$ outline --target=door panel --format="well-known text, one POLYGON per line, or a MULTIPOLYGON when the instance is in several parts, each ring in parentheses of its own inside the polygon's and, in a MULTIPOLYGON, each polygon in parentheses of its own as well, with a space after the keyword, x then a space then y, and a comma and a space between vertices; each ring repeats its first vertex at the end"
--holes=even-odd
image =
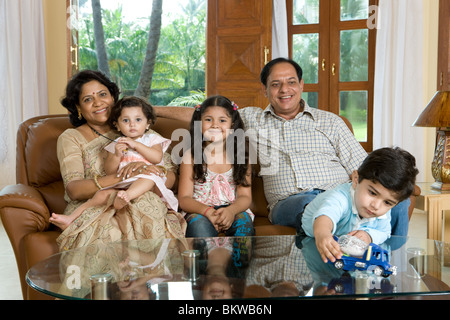
POLYGON ((240 107, 253 106, 265 108, 268 103, 262 92, 259 77, 265 62, 270 60, 270 52, 264 49, 271 49, 272 5, 272 0, 208 0, 207 56, 207 95, 221 94, 236 102, 240 107))

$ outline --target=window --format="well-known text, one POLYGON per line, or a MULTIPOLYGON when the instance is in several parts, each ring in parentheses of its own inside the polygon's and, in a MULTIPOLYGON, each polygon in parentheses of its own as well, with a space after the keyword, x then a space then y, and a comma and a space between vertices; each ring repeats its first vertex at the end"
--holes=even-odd
POLYGON ((72 67, 69 73, 84 69, 100 70, 111 77, 119 86, 123 94, 146 96, 153 105, 167 105, 171 103, 179 105, 194 105, 204 100, 205 84, 206 0, 182 0, 160 1, 124 0, 68 0, 68 13, 76 23, 72 23, 70 34, 72 67))
POLYGON ((287 0, 289 33, 289 45, 291 57, 303 67, 305 85, 303 97, 310 106, 332 112, 346 117, 352 124, 356 138, 367 151, 372 151, 373 119, 373 97, 376 31, 369 22, 376 0, 287 0))

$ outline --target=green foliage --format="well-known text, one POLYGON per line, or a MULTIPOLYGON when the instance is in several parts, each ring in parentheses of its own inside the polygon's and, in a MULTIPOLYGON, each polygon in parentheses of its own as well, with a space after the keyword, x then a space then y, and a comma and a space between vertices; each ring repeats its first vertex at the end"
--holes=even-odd
MULTIPOLYGON (((155 105, 167 105, 173 100, 179 97, 189 96, 191 92, 205 91, 205 45, 206 23, 206 0, 190 0, 182 9, 183 14, 174 18, 172 23, 162 26, 161 34, 152 83, 152 91, 149 101, 155 105)), ((102 9, 102 18, 110 70, 112 78, 119 86, 123 94, 132 95, 137 87, 147 47, 150 20, 144 27, 138 21, 132 22, 125 22, 123 18, 122 7, 112 10, 102 9)), ((82 18, 82 27, 79 31, 80 63, 80 69, 98 69, 93 31, 92 13, 82 18)), ((150 18, 151 11, 147 14, 150 18)))
POLYGON ((189 106, 193 107, 197 105, 202 103, 206 98, 206 96, 205 92, 200 90, 195 90, 197 91, 191 91, 189 96, 185 96, 179 97, 175 99, 168 104, 170 106, 189 106))

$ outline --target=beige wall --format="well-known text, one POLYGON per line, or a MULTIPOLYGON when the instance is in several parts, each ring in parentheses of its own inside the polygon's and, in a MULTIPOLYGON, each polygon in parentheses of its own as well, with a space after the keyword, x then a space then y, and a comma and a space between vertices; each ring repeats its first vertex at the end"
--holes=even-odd
POLYGON ((49 108, 49 114, 65 113, 66 111, 60 104, 60 99, 64 94, 65 86, 67 82, 67 61, 66 52, 67 48, 66 31, 66 1, 62 0, 42 0, 43 2, 46 45, 47 65, 48 88, 49 108))
MULTIPOLYGON (((47 63, 48 81, 49 109, 49 114, 64 113, 65 109, 61 107, 59 100, 63 96, 65 85, 67 82, 67 60, 66 53, 67 47, 66 30, 66 1, 62 0, 42 0, 44 7, 44 14, 46 34, 47 63)), ((437 83, 437 45, 438 23, 438 8, 439 0, 423 0, 424 6, 424 61, 423 65, 424 73, 423 85, 424 91, 424 99, 423 103, 424 107, 436 92, 437 83)), ((433 181, 431 174, 431 163, 434 151, 435 137, 435 129, 426 129, 425 143, 423 149, 426 155, 426 164, 425 181, 433 181)))

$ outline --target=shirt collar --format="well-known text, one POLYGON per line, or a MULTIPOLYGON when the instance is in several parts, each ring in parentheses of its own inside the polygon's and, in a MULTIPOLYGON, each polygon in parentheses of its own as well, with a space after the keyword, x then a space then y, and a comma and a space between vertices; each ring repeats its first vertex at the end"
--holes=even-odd
MULTIPOLYGON (((310 107, 305 100, 301 99, 300 103, 303 107, 303 111, 299 113, 298 113, 294 119, 296 119, 300 118, 304 115, 308 115, 314 120, 315 120, 317 111, 316 109, 310 107)), ((273 115, 275 117, 285 120, 276 114, 271 104, 269 104, 264 111, 264 113, 269 114, 269 113, 273 115)))

